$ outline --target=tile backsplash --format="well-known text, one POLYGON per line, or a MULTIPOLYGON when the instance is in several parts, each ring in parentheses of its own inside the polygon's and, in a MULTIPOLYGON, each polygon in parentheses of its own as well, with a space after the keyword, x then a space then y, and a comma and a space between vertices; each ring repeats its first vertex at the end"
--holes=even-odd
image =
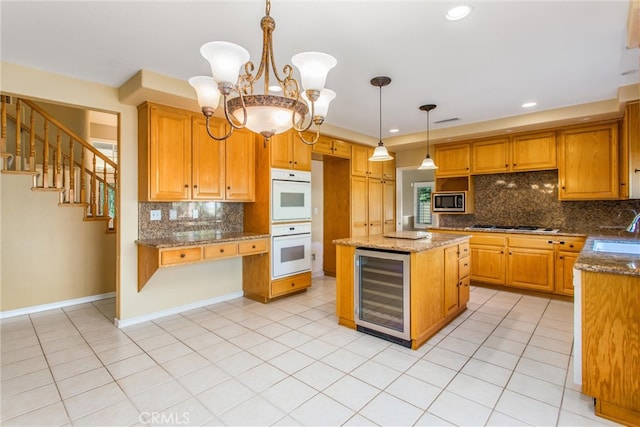
POLYGON ((461 215, 440 215, 439 225, 445 227, 464 227, 477 224, 514 225, 531 225, 557 228, 569 232, 593 233, 616 230, 623 230, 635 216, 632 210, 640 210, 640 200, 606 201, 558 201, 558 174, 557 170, 503 174, 479 175, 472 177, 475 195, 475 214, 461 215))
POLYGON ((188 232, 202 232, 219 231, 223 233, 230 232, 243 232, 243 203, 215 202, 139 202, 139 229, 138 238, 142 240, 171 237, 188 232), (152 210, 161 210, 161 221, 150 221, 150 214, 152 210), (175 211, 176 219, 170 220, 171 209, 175 211), (193 218, 193 210, 198 210, 198 218, 193 218))

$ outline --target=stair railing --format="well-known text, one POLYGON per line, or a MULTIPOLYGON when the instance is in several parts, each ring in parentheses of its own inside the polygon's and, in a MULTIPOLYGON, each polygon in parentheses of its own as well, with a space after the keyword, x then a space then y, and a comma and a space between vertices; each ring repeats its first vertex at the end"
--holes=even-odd
POLYGON ((44 191, 60 191, 60 206, 83 206, 85 211, 85 219, 93 219, 108 220, 108 227, 111 232, 114 228, 116 212, 115 197, 118 186, 118 165, 65 125, 30 100, 15 97, 15 106, 9 103, 9 96, 0 95, 1 100, 0 121, 1 126, 0 139, 1 168, 4 173, 17 173, 32 174, 34 178, 33 189, 44 191), (16 131, 14 141, 7 140, 8 122, 13 123, 16 131), (8 111, 15 107, 14 115, 8 111), (87 185, 90 191, 87 195, 87 185))

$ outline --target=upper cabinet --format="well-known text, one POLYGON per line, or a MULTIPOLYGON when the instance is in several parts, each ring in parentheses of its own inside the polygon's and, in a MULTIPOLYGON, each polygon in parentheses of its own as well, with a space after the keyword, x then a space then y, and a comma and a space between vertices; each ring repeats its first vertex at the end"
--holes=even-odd
POLYGON ((559 193, 559 200, 602 200, 619 198, 619 181, 618 122, 595 125, 561 130, 559 134, 558 155, 559 193))
POLYGON ((471 166, 471 148, 469 143, 464 143, 460 144, 456 144, 434 145, 434 160, 438 167, 436 171, 436 176, 442 177, 447 176, 462 176, 470 174, 471 166))
POLYGON ((271 166, 275 168, 303 170, 304 171, 311 171, 311 154, 312 146, 304 143, 298 137, 296 131, 289 131, 282 134, 274 135, 269 141, 271 153, 271 166))
POLYGON ((622 124, 620 143, 620 199, 640 199, 640 101, 634 102, 629 102, 626 106, 622 124))
POLYGON ((531 171, 557 168, 556 155, 556 136, 555 131, 539 133, 519 135, 494 139, 476 141, 472 143, 472 174, 531 171))
MULTIPOLYGON (((207 133, 205 120, 201 115, 187 111, 155 104, 146 103, 139 106, 138 116, 139 162, 139 201, 221 200, 250 201, 255 200, 255 135, 247 131, 234 131, 231 137, 224 141, 216 141, 209 137, 207 133)), ((225 122, 216 118, 211 118, 210 128, 214 135, 224 135, 226 129, 225 122)))
MULTIPOLYGON (((312 153, 316 153, 325 155, 329 155, 342 158, 351 158, 351 144, 347 142, 321 135, 316 143, 312 147, 312 153)), ((312 136, 310 134, 310 139, 312 136)))

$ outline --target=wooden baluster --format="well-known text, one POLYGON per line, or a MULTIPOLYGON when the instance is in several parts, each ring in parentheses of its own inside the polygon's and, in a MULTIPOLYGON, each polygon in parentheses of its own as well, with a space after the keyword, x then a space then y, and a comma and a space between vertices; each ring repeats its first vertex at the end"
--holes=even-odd
POLYGON ((16 139, 15 137, 16 145, 16 149, 14 163, 15 170, 18 171, 22 170, 21 140, 21 114, 22 104, 18 98, 16 106, 16 139))
POLYGON ((86 155, 84 146, 82 146, 81 153, 81 157, 80 188, 80 203, 85 205, 86 201, 86 185, 85 181, 86 177, 85 166, 85 157, 86 155))
POLYGON ((60 192, 60 198, 59 203, 65 203, 67 198, 66 195, 65 183, 67 182, 66 165, 66 161, 63 155, 62 157, 61 168, 61 173, 60 171, 55 179, 60 181, 60 186, 55 188, 61 188, 64 190, 60 192))
POLYGON ((55 179, 54 184, 56 188, 63 188, 63 166, 64 168, 63 161, 63 156, 61 144, 61 136, 59 128, 58 130, 56 140, 56 153, 55 157, 56 161, 56 164, 54 168, 54 177, 55 179))
POLYGON ((90 204, 91 208, 91 217, 97 217, 96 206, 97 208, 96 201, 96 186, 97 182, 96 177, 96 156, 94 152, 93 157, 92 163, 91 186, 90 198, 91 202, 90 204))
POLYGON ((33 109, 31 109, 30 124, 30 147, 29 166, 29 170, 33 172, 36 170, 36 145, 35 122, 35 113, 33 109))
POLYGON ((45 118, 44 127, 44 133, 43 137, 44 143, 43 159, 42 184, 42 188, 49 188, 48 181, 49 154, 48 132, 49 134, 49 123, 45 118))
POLYGON ((108 208, 108 193, 107 172, 107 165, 104 161, 103 176, 104 181, 103 186, 103 207, 102 216, 108 216, 109 209, 108 208))
POLYGON ((75 203, 75 174, 74 151, 74 146, 73 139, 74 138, 70 137, 69 144, 69 158, 70 156, 69 163, 69 195, 68 200, 71 204, 75 203))

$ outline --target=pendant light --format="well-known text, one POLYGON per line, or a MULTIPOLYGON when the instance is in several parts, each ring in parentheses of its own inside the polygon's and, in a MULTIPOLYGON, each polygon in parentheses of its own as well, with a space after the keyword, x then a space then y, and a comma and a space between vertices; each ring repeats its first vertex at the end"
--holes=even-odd
POLYGON ((372 161, 384 161, 393 160, 393 158, 388 152, 386 148, 383 144, 382 137, 382 87, 390 84, 391 80, 389 77, 381 76, 374 78, 370 80, 371 85, 379 87, 380 91, 379 110, 379 141, 378 145, 375 149, 373 155, 367 160, 372 161))
POLYGON ((420 110, 427 112, 427 152, 426 157, 423 161, 421 165, 419 166, 418 170, 433 170, 439 168, 435 164, 433 160, 430 156, 429 147, 429 112, 437 107, 435 104, 427 104, 419 107, 420 110))

